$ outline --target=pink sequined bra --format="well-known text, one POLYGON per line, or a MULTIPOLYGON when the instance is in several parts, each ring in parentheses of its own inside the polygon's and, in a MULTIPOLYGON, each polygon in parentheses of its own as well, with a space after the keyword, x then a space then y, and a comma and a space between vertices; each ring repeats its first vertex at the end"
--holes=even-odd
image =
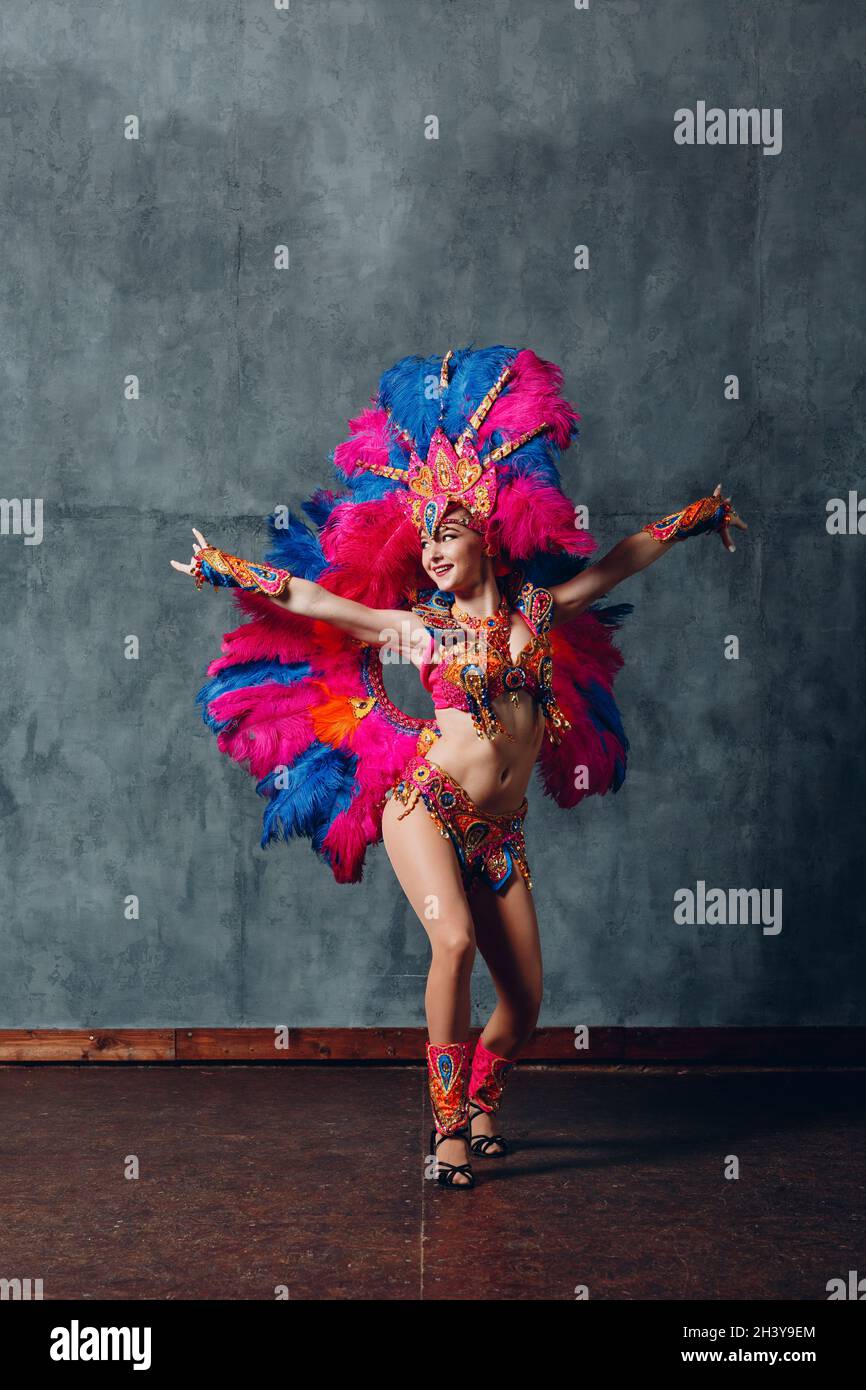
POLYGON ((472 650, 468 657, 461 643, 450 649, 442 642, 439 662, 433 662, 437 633, 463 630, 451 613, 453 596, 434 588, 418 590, 411 610, 421 618, 430 635, 430 643, 419 666, 422 683, 432 696, 435 709, 454 708, 470 713, 478 737, 495 738, 499 732, 510 738, 493 709, 492 700, 509 693, 517 703, 517 691, 525 689, 542 704, 548 733, 554 745, 560 742, 560 730, 571 727, 556 702, 552 687, 553 665, 549 633, 553 601, 550 591, 527 582, 517 592, 513 606, 523 617, 533 636, 515 658, 487 642, 484 661, 472 650))

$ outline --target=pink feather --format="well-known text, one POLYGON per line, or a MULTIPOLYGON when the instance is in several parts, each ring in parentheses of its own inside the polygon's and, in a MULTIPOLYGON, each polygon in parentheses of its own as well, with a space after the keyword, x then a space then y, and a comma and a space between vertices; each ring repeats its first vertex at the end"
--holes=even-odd
POLYGON ((278 766, 291 764, 316 738, 309 714, 309 707, 321 699, 321 693, 312 683, 300 682, 292 687, 272 683, 224 692, 210 703, 207 710, 219 722, 232 721, 216 738, 220 749, 240 764, 248 765, 250 773, 260 779, 267 776, 278 766))
POLYGON ((516 560, 528 558, 540 550, 553 552, 562 551, 578 555, 590 555, 597 547, 597 543, 588 531, 575 527, 575 507, 560 490, 543 481, 528 475, 513 475, 500 486, 489 530, 493 542, 516 560))
POLYGON ((420 545, 418 536, 405 513, 396 489, 381 498, 336 508, 322 529, 320 540, 329 568, 320 575, 318 582, 343 596, 376 607, 403 606, 408 588, 429 583, 420 564, 420 545))
POLYGON ((358 470, 361 459, 380 465, 390 465, 389 453, 392 436, 388 413, 382 408, 364 410, 360 415, 349 421, 351 437, 336 447, 334 451, 334 463, 347 477, 358 470))
POLYGON ((508 437, 519 435, 543 423, 551 426, 551 436, 560 450, 568 448, 574 424, 583 417, 561 396, 563 377, 561 369, 554 363, 541 359, 529 348, 518 353, 511 364, 513 374, 509 379, 506 389, 499 395, 479 431, 479 441, 486 441, 494 430, 504 431, 508 437))
POLYGON ((388 723, 375 707, 358 725, 353 746, 358 758, 356 777, 357 791, 350 806, 336 816, 324 840, 324 847, 332 856, 332 868, 338 882, 356 882, 361 880, 366 846, 380 841, 384 794, 397 778, 408 759, 415 750, 418 733, 403 733, 388 723))
POLYGON ((589 716, 586 698, 577 687, 587 688, 594 681, 610 692, 616 674, 623 665, 623 657, 614 644, 611 630, 592 613, 587 612, 552 630, 551 640, 554 663, 554 692, 559 705, 572 727, 563 734, 561 744, 557 749, 546 737, 539 756, 539 769, 544 792, 564 808, 574 807, 587 795, 607 793, 613 780, 616 758, 625 752, 612 732, 605 735, 605 743, 589 716), (573 785, 577 766, 586 766, 589 784, 585 789, 573 785))

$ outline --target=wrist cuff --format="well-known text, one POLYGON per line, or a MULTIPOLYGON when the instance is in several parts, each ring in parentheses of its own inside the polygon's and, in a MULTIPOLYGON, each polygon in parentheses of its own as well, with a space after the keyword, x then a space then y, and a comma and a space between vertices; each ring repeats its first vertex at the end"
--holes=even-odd
POLYGON ((287 569, 276 568, 247 561, 213 547, 207 547, 197 552, 193 564, 193 575, 196 587, 200 589, 205 581, 215 586, 237 587, 249 591, 259 591, 271 597, 280 596, 288 587, 293 576, 287 569))
POLYGON ((710 530, 717 531, 728 522, 732 514, 732 509, 728 501, 711 495, 691 503, 680 511, 668 514, 657 521, 645 525, 642 529, 662 543, 676 538, 687 539, 710 530))

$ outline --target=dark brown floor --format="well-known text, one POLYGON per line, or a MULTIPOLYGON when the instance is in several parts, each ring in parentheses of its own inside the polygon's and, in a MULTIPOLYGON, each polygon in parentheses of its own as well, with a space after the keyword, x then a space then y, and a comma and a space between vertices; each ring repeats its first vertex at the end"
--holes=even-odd
POLYGON ((478 1181, 473 1191, 445 1191, 423 1177, 429 1127, 423 1071, 418 1067, 330 1066, 36 1066, 0 1068, 0 1277, 43 1278, 45 1299, 272 1299, 281 1284, 293 1299, 572 1299, 577 1285, 587 1285, 591 1299, 825 1300, 827 1280, 866 1270, 864 1072, 752 1072, 518 1067, 511 1079, 502 1127, 516 1145, 506 1160, 474 1160, 478 1181), (739 1180, 724 1178, 730 1155, 739 1159, 739 1180), (139 1160, 139 1178, 123 1176, 130 1155, 139 1160))

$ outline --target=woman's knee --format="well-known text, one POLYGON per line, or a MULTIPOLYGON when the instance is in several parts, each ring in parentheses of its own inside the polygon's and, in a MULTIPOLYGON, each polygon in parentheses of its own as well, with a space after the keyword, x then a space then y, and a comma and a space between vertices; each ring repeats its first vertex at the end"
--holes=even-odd
POLYGON ((541 1008, 543 993, 541 982, 527 981, 508 996, 508 1006, 512 1016, 514 1028, 524 1042, 530 1037, 536 1026, 541 1008))
POLYGON ((472 966, 476 952, 476 945, 474 927, 471 917, 454 916, 440 924, 435 932, 431 934, 431 940, 433 959, 437 965, 444 966, 457 974, 461 973, 472 966))
POLYGON ((543 980, 539 977, 537 981, 533 981, 528 994, 527 1003, 528 1009, 531 1015, 533 1028, 540 1013, 543 1000, 543 980))

